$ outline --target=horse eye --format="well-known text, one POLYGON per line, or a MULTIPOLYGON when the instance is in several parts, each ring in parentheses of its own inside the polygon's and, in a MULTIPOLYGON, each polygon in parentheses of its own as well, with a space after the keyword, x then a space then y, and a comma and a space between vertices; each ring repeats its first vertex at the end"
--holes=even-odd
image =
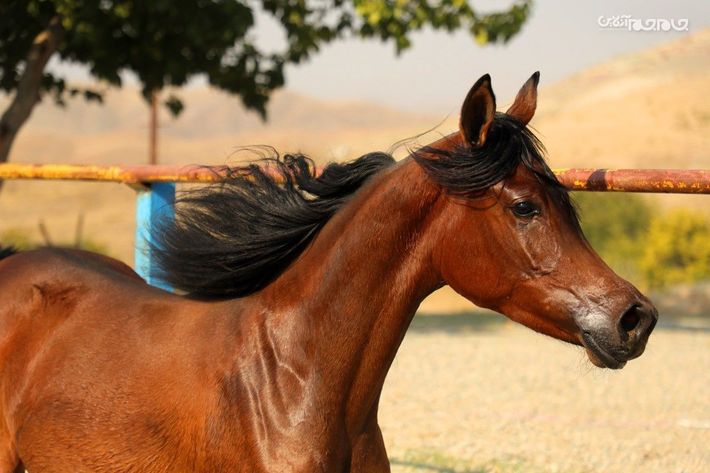
POLYGON ((522 201, 514 204, 511 208, 514 214, 519 217, 531 217, 539 214, 540 212, 537 206, 533 203, 529 201, 522 201))

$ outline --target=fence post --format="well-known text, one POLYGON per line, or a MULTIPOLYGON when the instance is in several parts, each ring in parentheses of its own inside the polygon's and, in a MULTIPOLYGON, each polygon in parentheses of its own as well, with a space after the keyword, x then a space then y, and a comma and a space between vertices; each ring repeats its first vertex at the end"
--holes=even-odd
POLYGON ((135 246, 134 262, 136 271, 149 284, 172 292, 172 287, 158 279, 158 274, 154 262, 154 256, 151 250, 151 244, 159 241, 157 232, 161 221, 174 219, 175 183, 152 183, 152 184, 137 186, 135 246))

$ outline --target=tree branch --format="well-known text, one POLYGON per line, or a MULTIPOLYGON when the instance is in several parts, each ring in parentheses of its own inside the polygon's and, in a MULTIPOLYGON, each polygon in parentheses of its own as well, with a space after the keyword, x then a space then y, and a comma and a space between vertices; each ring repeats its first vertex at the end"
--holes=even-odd
POLYGON ((47 28, 36 36, 26 58, 24 70, 20 78, 15 95, 11 103, 0 119, 0 163, 7 161, 13 142, 19 130, 29 117, 34 107, 40 99, 40 90, 45 67, 50 58, 57 50, 63 38, 64 30, 61 24, 61 19, 57 14, 50 22, 47 28))

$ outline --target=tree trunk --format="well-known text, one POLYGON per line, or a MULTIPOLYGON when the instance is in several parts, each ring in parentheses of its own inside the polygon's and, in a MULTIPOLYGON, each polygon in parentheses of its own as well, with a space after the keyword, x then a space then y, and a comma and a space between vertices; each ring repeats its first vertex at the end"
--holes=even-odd
MULTIPOLYGON (((55 16, 50 22, 47 28, 38 34, 34 40, 25 62, 25 67, 19 81, 15 95, 11 103, 0 119, 0 163, 6 162, 14 140, 19 130, 29 117, 34 107, 40 99, 40 89, 45 67, 48 61, 58 48, 61 42, 64 33, 60 16, 55 16)), ((0 189, 4 182, 0 179, 0 189)))

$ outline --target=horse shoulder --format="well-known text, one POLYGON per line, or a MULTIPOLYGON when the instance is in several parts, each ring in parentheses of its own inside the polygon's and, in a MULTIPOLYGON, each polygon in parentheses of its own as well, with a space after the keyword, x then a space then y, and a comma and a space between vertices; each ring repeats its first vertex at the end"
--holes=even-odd
POLYGON ((122 262, 107 256, 82 250, 54 248, 43 248, 36 250, 20 252, 7 259, 0 261, 0 290, 12 288, 13 290, 24 289, 31 292, 33 296, 41 295, 51 302, 60 302, 69 291, 87 283, 87 279, 112 278, 122 278, 138 282, 144 281, 129 266, 122 262))

